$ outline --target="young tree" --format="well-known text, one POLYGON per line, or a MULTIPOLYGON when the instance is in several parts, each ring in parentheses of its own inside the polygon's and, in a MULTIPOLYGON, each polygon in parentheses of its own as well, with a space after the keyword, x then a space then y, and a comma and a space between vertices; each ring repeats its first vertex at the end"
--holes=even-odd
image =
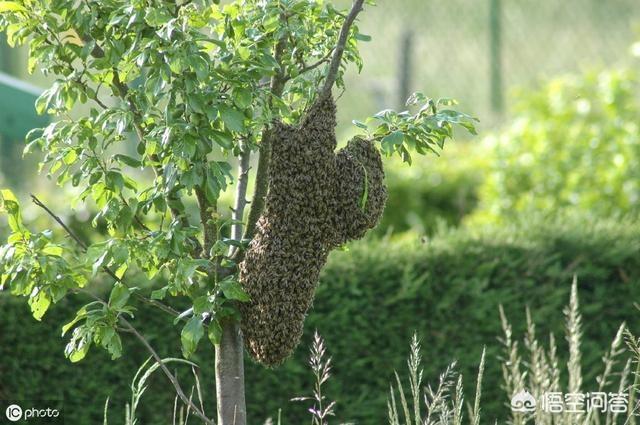
MULTIPOLYGON (((355 22, 364 0, 355 0, 350 10, 344 13, 323 0, 240 0, 221 6, 214 0, 186 0, 182 2, 159 0, 0 0, 0 30, 6 31, 10 44, 29 44, 29 73, 38 67, 56 80, 36 102, 37 111, 57 117, 47 128, 33 130, 27 137, 26 151, 38 148, 43 152, 42 166, 60 184, 81 188, 74 201, 96 206, 92 224, 106 226, 109 234, 101 240, 88 241, 75 234, 50 208, 33 195, 33 199, 69 236, 58 241, 50 231, 33 232, 23 223, 17 198, 8 190, 1 191, 0 206, 8 215, 11 234, 0 252, 0 288, 27 298, 34 317, 41 321, 49 306, 66 296, 78 294, 92 298, 62 330, 72 333, 64 353, 73 363, 83 359, 92 344, 106 348, 115 360, 123 352, 119 332, 130 332, 147 348, 184 403, 206 424, 246 424, 243 373, 243 331, 256 340, 255 322, 262 320, 254 297, 270 298, 274 294, 256 292, 257 283, 269 278, 254 273, 258 264, 272 264, 273 257, 263 255, 266 234, 281 220, 269 205, 288 179, 311 179, 316 188, 323 185, 300 158, 319 136, 327 141, 321 161, 332 168, 332 193, 350 191, 352 198, 328 201, 317 191, 322 207, 306 211, 305 231, 268 236, 291 257, 308 241, 316 242, 324 257, 302 274, 308 284, 306 300, 313 296, 317 274, 331 248, 360 236, 377 221, 384 203, 382 171, 376 168, 378 153, 399 154, 409 163, 412 151, 423 154, 441 149, 457 123, 473 132, 473 120, 468 116, 439 106, 451 104, 449 100, 433 101, 419 94, 411 97, 409 106, 424 105, 414 113, 385 110, 365 123, 354 122, 363 132, 334 158, 335 141, 331 88, 343 86, 343 73, 348 62, 362 66, 356 43, 368 38, 359 33, 355 22), (181 324, 182 353, 187 359, 206 335, 215 348, 217 422, 187 398, 178 381, 146 339, 132 315, 137 303, 149 304, 181 324), (342 226, 340 214, 331 215, 327 205, 343 210, 355 203, 361 208, 362 227, 331 236, 310 236, 322 230, 320 223, 342 226), (101 273, 112 285, 106 300, 89 285, 101 273), (219 207, 220 195, 233 183, 236 197, 230 212, 219 207), (176 300, 187 298, 191 307, 184 311, 175 310, 176 300), (149 293, 141 277, 164 285, 149 293), (255 189, 250 204, 247 200, 249 181, 253 177, 255 189), (306 138, 295 136, 298 130, 311 127, 306 138), (288 172, 287 164, 297 164, 295 174, 288 172), (257 156, 257 169, 252 173, 252 156, 257 156), (350 175, 355 182, 345 183, 343 175, 350 175), (329 120, 323 124, 316 125, 321 115, 329 120)), ((296 346, 307 305, 298 314, 283 350, 266 355, 253 342, 247 346, 258 362, 277 364, 296 346)), ((281 331, 273 321, 263 321, 259 332, 272 336, 281 331)), ((296 185, 292 198, 305 198, 304 185, 296 185)))

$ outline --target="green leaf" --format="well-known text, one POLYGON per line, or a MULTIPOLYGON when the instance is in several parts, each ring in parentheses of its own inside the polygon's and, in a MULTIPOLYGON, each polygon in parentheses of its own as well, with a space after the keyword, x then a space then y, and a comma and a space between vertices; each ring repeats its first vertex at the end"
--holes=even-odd
POLYGON ((364 123, 360 121, 356 120, 352 120, 352 123, 358 127, 363 129, 367 130, 368 128, 367 124, 364 123))
POLYGON ((41 252, 46 255, 51 256, 58 256, 58 257, 62 256, 63 252, 63 248, 61 246, 55 245, 49 245, 44 248, 43 248, 41 252))
MULTIPOLYGON (((92 277, 96 276, 99 270, 105 263, 108 257, 109 253, 108 251, 105 251, 93 262, 92 267, 92 277)), ((91 254, 91 247, 89 253, 90 254, 91 254)), ((88 257, 91 258, 90 256, 88 257)))
POLYGON ((28 301, 33 317, 37 320, 40 321, 48 309, 51 304, 51 300, 47 293, 41 288, 34 289, 35 294, 32 294, 28 301))
POLYGON ((209 296, 204 295, 196 298, 193 302, 193 312, 195 315, 199 315, 210 312, 212 310, 213 306, 212 302, 209 300, 209 296))
POLYGON ((213 345, 219 345, 221 341, 222 337, 222 329, 220 323, 216 320, 214 320, 209 323, 208 330, 208 335, 209 339, 213 345))
POLYGON ((104 330, 100 343, 111 355, 111 359, 114 360, 122 356, 122 345, 121 338, 113 328, 108 328, 104 330))
POLYGON ((237 106, 242 109, 246 109, 251 104, 252 100, 252 94, 250 90, 245 88, 238 88, 234 90, 233 95, 234 101, 237 106))
POLYGON ((241 132, 245 130, 244 121, 244 114, 236 109, 230 107, 226 105, 220 105, 219 111, 222 119, 226 126, 231 130, 237 132, 241 132))
POLYGON ((385 152, 389 154, 393 152, 396 146, 402 145, 404 138, 404 133, 398 130, 391 133, 383 138, 381 142, 382 148, 385 152))
POLYGON ((115 159, 120 162, 133 168, 139 168, 141 165, 141 161, 138 160, 129 156, 122 154, 118 154, 114 156, 114 160, 115 159))
POLYGON ((249 49, 250 48, 248 48, 244 46, 239 46, 241 47, 238 47, 237 51, 239 55, 242 60, 246 60, 250 58, 251 53, 249 49))
POLYGON ((368 175, 367 170, 364 164, 360 163, 361 166, 364 174, 363 191, 360 202, 360 207, 363 213, 367 212, 366 211, 366 206, 368 199, 369 192, 369 188, 368 175))
POLYGON ((76 323, 85 318, 86 318, 87 314, 88 306, 89 306, 98 302, 94 302, 84 306, 77 312, 75 318, 71 321, 66 324, 62 327, 62 332, 61 336, 64 336, 76 323))
POLYGON ((114 309, 118 310, 123 308, 126 304, 129 298, 131 293, 130 289, 121 283, 116 283, 114 287, 111 292, 109 300, 109 306, 114 309))
POLYGON ((198 343, 204 335, 204 326, 199 316, 192 316, 184 327, 181 333, 182 352, 185 358, 189 358, 196 351, 198 343))
POLYGON ((20 207, 16 197, 10 190, 6 189, 0 191, 0 211, 3 211, 7 213, 9 218, 8 223, 12 231, 19 233, 24 230, 20 213, 20 207))
POLYGON ((157 290, 152 291, 150 298, 154 300, 160 300, 164 299, 169 288, 166 286, 162 288, 157 290))
POLYGON ((91 345, 93 332, 87 325, 76 328, 74 331, 70 341, 65 348, 65 356, 73 363, 81 361, 86 355, 91 345))
POLYGON ((355 35, 355 39, 366 42, 368 42, 372 40, 372 37, 369 35, 364 34, 360 33, 356 33, 355 35))
POLYGON ((0 1, 0 13, 9 12, 26 12, 27 10, 25 7, 16 2, 10 1, 0 1))
POLYGON ((220 288, 223 292, 224 296, 228 299, 236 300, 244 302, 249 301, 250 299, 249 295, 246 293, 239 282, 232 280, 226 280, 220 283, 220 288))
POLYGON ((155 27, 160 26, 166 23, 171 19, 171 15, 164 10, 157 8, 147 8, 144 18, 145 22, 151 26, 155 27))

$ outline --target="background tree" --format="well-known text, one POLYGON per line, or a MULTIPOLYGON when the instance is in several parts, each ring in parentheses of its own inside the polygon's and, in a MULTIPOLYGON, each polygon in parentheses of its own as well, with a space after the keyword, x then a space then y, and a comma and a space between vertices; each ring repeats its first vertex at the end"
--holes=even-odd
MULTIPOLYGON (((354 23, 364 0, 356 0, 347 14, 327 2, 302 0, 236 1, 220 7, 216 1, 25 0, 0 2, 0 29, 6 31, 10 44, 29 44, 29 72, 39 68, 56 79, 37 101, 36 110, 57 117, 49 126, 29 133, 25 151, 39 149, 43 152, 42 169, 60 184, 80 188, 74 201, 96 206, 92 224, 108 229, 104 239, 86 240, 75 234, 50 208, 33 195, 33 200, 69 235, 65 240, 54 237, 51 231, 34 232, 25 227, 17 198, 8 190, 2 191, 1 206, 8 215, 12 233, 0 252, 0 287, 27 298, 35 319, 41 320, 50 305, 73 293, 92 298, 62 330, 71 334, 64 353, 73 363, 82 360, 93 344, 107 349, 114 359, 122 355, 120 332, 130 332, 147 348, 180 397, 205 424, 215 422, 186 396, 178 381, 139 330, 134 315, 136 303, 146 303, 171 316, 180 325, 183 357, 189 358, 205 334, 215 347, 218 424, 245 424, 242 337, 237 303, 250 300, 237 275, 247 244, 254 234, 268 194, 272 143, 278 123, 299 126, 317 101, 330 97, 334 85, 341 87, 346 63, 362 66, 357 47, 358 40, 367 40, 354 23), (220 207, 220 194, 235 184, 235 202, 229 210, 220 207), (104 300, 91 284, 101 275, 110 282, 110 294, 104 300), (256 180, 250 210, 245 214, 249 178, 256 180), (258 154, 256 173, 251 173, 251 155, 258 154), (191 307, 178 311, 186 299, 191 307)), ((473 131, 471 117, 439 107, 449 100, 434 101, 418 94, 410 99, 410 106, 424 105, 413 113, 384 111, 364 123, 354 122, 364 132, 361 137, 388 155, 397 153, 410 163, 410 152, 436 152, 451 135, 454 123, 473 131)), ((361 198, 366 202, 367 187, 363 181, 361 198)))

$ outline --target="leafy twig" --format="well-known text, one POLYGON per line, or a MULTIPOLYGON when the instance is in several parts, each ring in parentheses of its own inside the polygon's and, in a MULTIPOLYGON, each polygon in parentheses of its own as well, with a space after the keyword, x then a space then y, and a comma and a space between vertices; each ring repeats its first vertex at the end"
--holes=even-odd
POLYGON ((364 0, 354 0, 352 7, 343 24, 338 39, 337 44, 335 49, 329 66, 329 70, 323 87, 321 93, 321 98, 327 98, 331 93, 332 88, 337 78, 340 65, 350 30, 357 16, 363 8, 364 0))
MULTIPOLYGON (((43 209, 53 220, 57 222, 72 239, 76 242, 83 252, 87 251, 87 245, 66 225, 62 219, 58 216, 38 198, 35 195, 31 194, 32 201, 37 206, 43 209)), ((178 317, 180 313, 171 307, 157 301, 148 299, 140 294, 134 293, 135 297, 142 302, 155 307, 175 317, 178 317)), ((115 272, 106 266, 102 266, 103 271, 116 281, 124 284, 123 280, 117 276, 115 272)))

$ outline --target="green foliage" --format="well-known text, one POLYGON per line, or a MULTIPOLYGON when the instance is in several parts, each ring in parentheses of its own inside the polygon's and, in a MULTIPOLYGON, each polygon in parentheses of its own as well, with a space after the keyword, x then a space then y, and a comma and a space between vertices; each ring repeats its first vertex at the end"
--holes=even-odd
POLYGON ((454 99, 439 99, 435 101, 421 93, 415 93, 407 100, 406 107, 419 107, 418 111, 412 114, 408 111, 398 112, 388 109, 380 112, 369 118, 363 123, 359 121, 352 121, 357 127, 364 130, 368 139, 380 142, 382 151, 389 156, 395 153, 399 155, 403 161, 411 164, 412 160, 410 152, 414 151, 424 156, 429 152, 439 155, 439 150, 443 149, 445 141, 453 137, 454 126, 459 126, 476 135, 474 122, 478 120, 464 113, 448 109, 438 109, 442 106, 448 106, 458 104, 454 99), (373 130, 368 129, 372 126, 373 130))
MULTIPOLYGON (((306 324, 304 347, 311 345, 314 328, 323 335, 332 355, 332 369, 337 378, 327 382, 323 391, 339 402, 335 407, 337 418, 378 425, 387 412, 386 399, 393 370, 402 370, 405 364, 403 348, 416 330, 421 337, 425 350, 424 377, 432 379, 455 358, 464 377, 475 377, 484 344, 487 348, 482 400, 483 418, 504 418, 506 397, 501 385, 498 357, 503 351, 496 338, 502 331, 497 307, 502 304, 516 334, 526 329, 525 306, 529 305, 541 339, 553 330, 560 354, 566 352, 562 319, 558 315, 569 296, 573 274, 578 276, 583 318, 582 365, 585 384, 601 371, 601 353, 607 349, 618 326, 625 319, 633 332, 640 328, 640 320, 632 305, 640 296, 640 230, 624 220, 595 222, 572 215, 555 221, 529 219, 517 225, 467 231, 457 230, 435 236, 425 243, 409 240, 392 242, 371 240, 351 246, 348 252, 334 252, 324 273, 316 300, 306 324)), ((0 355, 4 360, 0 369, 0 394, 13 393, 27 399, 43 399, 63 392, 70 423, 98 423, 102 418, 102 400, 111 395, 110 406, 123 406, 129 393, 122 391, 148 355, 139 345, 130 343, 128 334, 122 337, 127 354, 118 362, 109 362, 102 352, 90 352, 91 363, 70 367, 53 347, 61 345, 54 324, 29 325, 22 319, 24 307, 7 297, 1 299, 0 328, 21 331, 0 333, 0 355)), ((306 393, 313 381, 305 367, 307 351, 301 348, 281 369, 265 370, 253 364, 247 364, 247 381, 252 389, 248 397, 251 423, 261 423, 268 416, 276 417, 279 408, 283 408, 283 423, 304 423, 307 419, 306 406, 288 403, 292 396, 306 393)), ((161 424, 169 420, 174 395, 162 376, 152 384, 139 409, 140 422, 161 424)), ((151 342, 157 344, 161 356, 173 356, 179 348, 178 336, 172 333, 172 321, 141 305, 135 317, 144 322, 151 342)), ((202 344, 192 359, 202 367, 203 382, 213 377, 213 357, 202 344)), ((52 308, 50 322, 68 321, 78 307, 67 299, 52 308)), ((467 378, 464 392, 473 395, 475 383, 467 378)), ((205 400, 212 396, 205 387, 205 400)), ((560 355, 561 364, 569 360, 560 355)))
POLYGON ((537 91, 521 94, 520 103, 513 123, 494 137, 488 139, 486 149, 493 158, 490 172, 481 191, 481 204, 474 221, 499 220, 532 210, 555 211, 559 208, 579 209, 604 216, 628 213, 637 214, 640 210, 640 131, 637 118, 640 113, 640 83, 636 69, 612 69, 552 80, 537 91))
MULTIPOLYGON (((29 45, 28 72, 38 69, 56 79, 35 103, 37 112, 55 117, 49 126, 29 132, 25 151, 42 150, 41 168, 62 187, 78 188, 69 200, 72 205, 80 203, 97 207, 90 223, 107 231, 104 239, 76 246, 55 245, 48 232, 32 233, 21 224, 15 198, 5 201, 12 232, 3 251, 2 278, 15 294, 29 296, 34 316, 40 319, 48 307, 69 293, 84 292, 83 287, 104 272, 114 285, 108 304, 88 304, 67 327, 74 327, 66 353, 73 362, 83 359, 92 343, 106 348, 114 358, 120 356, 121 344, 116 325, 123 314, 131 315, 142 295, 132 297, 131 278, 146 275, 147 280, 162 279, 167 284, 152 293, 152 298, 171 304, 176 297, 189 299, 192 305, 180 319, 186 319, 181 338, 184 356, 192 356, 210 321, 209 340, 219 340, 220 321, 235 314, 235 302, 249 299, 232 275, 237 266, 229 254, 244 241, 220 237, 231 222, 226 211, 218 210, 219 197, 236 179, 229 158, 259 149, 269 126, 274 120, 296 124, 316 99, 334 52, 346 16, 330 3, 319 0, 237 1, 221 5, 214 1, 158 2, 134 1, 21 0, 0 2, 0 31, 6 31, 10 45, 29 45), (186 206, 198 204, 197 226, 186 206)), ((442 146, 457 124, 472 131, 472 118, 454 111, 436 109, 450 101, 434 102, 419 94, 411 102, 426 104, 415 115, 387 111, 376 116, 379 123, 371 135, 386 153, 398 152, 409 162, 409 148, 423 154, 442 146)), ((357 42, 369 39, 352 24, 347 35, 335 83, 342 88, 344 70, 350 62, 362 68, 357 42)))
MULTIPOLYGON (((182 332, 184 354, 191 355, 203 335, 205 317, 216 322, 233 313, 227 302, 248 299, 236 281, 218 278, 216 265, 235 266, 227 256, 230 248, 241 243, 226 239, 200 241, 197 237, 206 232, 215 237, 230 223, 227 216, 216 211, 219 196, 234 180, 229 159, 243 150, 257 150, 266 124, 276 119, 294 123, 315 98, 343 21, 343 13, 322 1, 289 0, 273 2, 239 1, 221 6, 218 2, 198 1, 181 2, 64 1, 0 1, 0 31, 6 31, 10 45, 29 45, 29 73, 37 68, 56 79, 36 102, 36 111, 53 115, 56 119, 44 129, 34 129, 27 137, 26 152, 38 148, 44 153, 41 168, 61 186, 79 187, 70 203, 96 204, 92 225, 107 228, 106 238, 85 246, 55 245, 49 232, 31 233, 21 224, 16 198, 2 193, 12 232, 2 252, 2 280, 14 294, 29 296, 34 316, 40 319, 48 307, 105 271, 116 283, 107 306, 91 304, 77 314, 66 355, 74 362, 82 359, 93 342, 108 349, 115 358, 120 354, 120 339, 114 330, 120 314, 131 313, 135 305, 128 279, 142 271, 150 279, 161 277, 169 284, 153 293, 155 299, 182 297, 202 301, 182 332), (186 205, 197 199, 202 227, 191 224, 186 205), (277 94, 265 81, 276 76, 284 87, 277 94)), ((336 82, 340 87, 346 63, 361 64, 356 41, 364 37, 352 25, 336 82)), ((210 335, 215 340, 217 323, 210 335)))
POLYGON ((389 232, 400 233, 410 229, 420 234, 433 234, 440 225, 456 226, 477 207, 478 199, 478 192, 482 183, 483 171, 488 168, 489 157, 481 154, 476 143, 456 143, 448 146, 446 158, 441 159, 433 157, 421 160, 419 165, 407 167, 398 159, 387 161, 385 169, 386 181, 388 188, 388 198, 384 213, 380 223, 374 231, 383 236, 389 232))

